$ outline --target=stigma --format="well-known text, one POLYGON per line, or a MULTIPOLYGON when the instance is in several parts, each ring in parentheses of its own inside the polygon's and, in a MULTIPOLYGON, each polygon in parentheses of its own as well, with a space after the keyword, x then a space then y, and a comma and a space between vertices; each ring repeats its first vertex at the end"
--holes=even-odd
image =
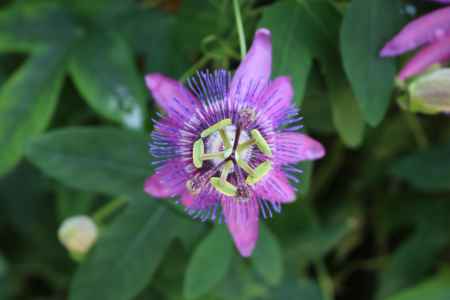
POLYGON ((238 112, 238 117, 234 124, 231 118, 225 118, 202 130, 198 139, 192 145, 192 162, 196 170, 195 175, 187 182, 186 187, 191 194, 196 195, 206 188, 210 187, 219 193, 242 202, 249 201, 251 194, 251 187, 257 184, 267 176, 273 167, 272 158, 272 149, 260 130, 251 126, 255 119, 255 112, 250 108, 245 108, 238 112))

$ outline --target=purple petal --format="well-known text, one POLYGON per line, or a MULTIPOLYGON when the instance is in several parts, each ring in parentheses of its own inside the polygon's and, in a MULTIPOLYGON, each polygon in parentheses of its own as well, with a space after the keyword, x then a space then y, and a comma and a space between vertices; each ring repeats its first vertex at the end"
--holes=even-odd
POLYGON ((146 83, 158 105, 164 109, 169 115, 183 119, 187 116, 191 115, 199 104, 198 100, 180 83, 161 74, 155 73, 145 76, 146 83))
POLYGON ((283 133, 279 133, 276 138, 276 142, 277 146, 276 151, 276 158, 281 164, 296 163, 300 161, 311 160, 316 160, 322 158, 325 154, 325 150, 321 143, 308 136, 304 134, 292 132, 285 132, 283 133))
POLYGON ((450 0, 429 0, 427 1, 432 1, 444 4, 450 3, 450 0))
POLYGON ((230 87, 230 95, 239 95, 244 98, 249 90, 254 91, 257 93, 266 85, 270 78, 272 61, 272 53, 271 34, 268 29, 260 29, 256 31, 253 43, 248 53, 242 61, 233 77, 230 87))
POLYGON ((176 161, 170 161, 156 170, 155 174, 151 176, 145 181, 144 186, 144 191, 150 195, 154 197, 161 198, 173 197, 181 194, 185 189, 186 175, 182 168, 181 162, 176 161))
POLYGON ((188 207, 189 207, 193 206, 194 202, 194 197, 191 193, 186 190, 186 191, 182 193, 181 198, 181 202, 183 206, 188 207))
POLYGON ((294 93, 291 81, 289 77, 283 77, 285 76, 277 78, 268 85, 262 92, 260 97, 257 101, 259 105, 263 106, 264 115, 273 120, 274 124, 280 118, 284 116, 284 114, 291 104, 294 93))
POLYGON ((424 71, 434 64, 444 63, 450 59, 450 37, 440 40, 421 50, 403 67, 398 76, 398 79, 404 80, 412 76, 420 73, 424 71))
POLYGON ((274 170, 268 175, 268 179, 264 181, 264 183, 256 187, 256 192, 258 196, 264 199, 272 202, 285 203, 289 203, 295 201, 296 197, 295 191, 289 183, 288 179, 282 171, 278 170, 274 170))
POLYGON ((160 178, 160 176, 159 176, 155 174, 147 178, 144 184, 144 191, 148 194, 154 197, 160 198, 164 198, 169 197, 172 193, 173 192, 169 190, 161 183, 160 178))
POLYGON ((381 51, 380 55, 383 57, 390 56, 395 56, 416 48, 427 43, 441 39, 449 35, 450 31, 450 7, 440 9, 436 10, 411 22, 403 28, 401 32, 394 37, 391 41, 389 41, 381 51))
POLYGON ((255 201, 250 201, 251 205, 250 209, 247 210, 248 214, 245 218, 237 218, 235 214, 239 210, 236 206, 236 204, 229 205, 230 201, 234 201, 234 199, 224 198, 222 201, 223 212, 225 217, 225 221, 231 234, 237 249, 243 257, 249 257, 252 253, 256 245, 259 233, 259 215, 258 217, 259 209, 255 201))

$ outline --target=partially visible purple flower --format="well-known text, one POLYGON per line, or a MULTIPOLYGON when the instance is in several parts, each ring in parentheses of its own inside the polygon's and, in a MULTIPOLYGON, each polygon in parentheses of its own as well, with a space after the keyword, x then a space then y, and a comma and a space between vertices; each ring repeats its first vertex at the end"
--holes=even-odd
POLYGON ((431 65, 438 64, 444 64, 450 60, 450 36, 448 36, 425 47, 418 52, 413 58, 409 60, 399 73, 398 77, 400 80, 404 80, 410 77, 420 73, 428 69, 431 65))
POLYGON ((424 45, 430 45, 415 55, 400 72, 398 78, 404 80, 425 70, 429 67, 434 64, 447 62, 450 58, 450 7, 446 7, 430 13, 411 22, 403 28, 401 32, 385 45, 379 54, 383 57, 396 56, 424 45))
POLYGON ((179 197, 187 212, 195 218, 205 221, 209 219, 226 223, 242 256, 250 256, 258 239, 259 217, 271 217, 273 213, 281 211, 281 205, 296 200, 295 189, 289 181, 299 182, 296 175, 301 172, 295 164, 304 160, 315 160, 324 156, 325 150, 321 144, 308 136, 296 132, 301 126, 297 108, 292 104, 293 90, 290 79, 282 76, 270 81, 272 57, 271 36, 267 29, 258 29, 252 46, 232 78, 226 70, 218 70, 212 73, 202 72, 188 81, 189 90, 179 83, 160 74, 149 74, 146 78, 147 85, 156 101, 166 113, 155 123, 150 149, 157 166, 155 174, 147 179, 144 188, 146 192, 155 197, 179 197))
POLYGON ((449 4, 450 2, 450 0, 429 0, 427 1, 432 1, 444 4, 449 4))

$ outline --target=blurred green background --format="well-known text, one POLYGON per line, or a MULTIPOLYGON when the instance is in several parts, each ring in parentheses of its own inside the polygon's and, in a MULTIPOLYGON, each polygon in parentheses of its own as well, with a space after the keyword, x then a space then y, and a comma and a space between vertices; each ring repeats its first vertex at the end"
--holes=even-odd
POLYGON ((224 300, 277 299, 327 300, 336 299, 439 300, 450 299, 450 121, 447 115, 416 115, 399 107, 395 101, 401 92, 393 86, 399 60, 378 58, 378 50, 409 20, 438 6, 423 1, 379 0, 243 0, 239 2, 248 45, 257 27, 268 27, 273 33, 274 75, 290 75, 294 81, 296 103, 301 107, 306 131, 326 145, 328 156, 314 164, 304 164, 297 202, 284 207, 282 214, 264 222, 254 255, 249 260, 239 257, 224 227, 192 221, 170 202, 153 200, 142 192, 144 179, 153 173, 147 149, 152 120, 157 111, 144 84, 144 74, 157 71, 183 81, 200 69, 224 68, 233 70, 241 60, 232 0, 13 0, 0 3, 0 299, 140 300, 147 299, 199 299, 224 300), (86 257, 74 259, 57 240, 58 226, 68 217, 81 214, 92 216, 99 226, 101 236, 86 257))

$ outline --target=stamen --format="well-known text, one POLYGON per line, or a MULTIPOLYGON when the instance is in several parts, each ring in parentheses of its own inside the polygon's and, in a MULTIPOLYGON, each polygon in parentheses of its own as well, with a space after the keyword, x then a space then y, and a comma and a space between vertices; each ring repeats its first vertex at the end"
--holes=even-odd
POLYGON ((234 165, 232 161, 228 161, 224 166, 222 169, 221 175, 220 177, 222 186, 223 185, 225 185, 225 183, 229 174, 232 169, 234 165))
POLYGON ((224 149, 228 149, 232 147, 232 146, 227 134, 223 128, 219 130, 219 133, 222 139, 224 147, 224 149))
POLYGON ((272 157, 272 151, 268 143, 257 129, 253 129, 251 132, 251 135, 253 139, 254 139, 257 146, 263 154, 265 154, 270 157, 271 155, 272 157))
POLYGON ((206 153, 201 156, 201 160, 206 160, 221 159, 225 159, 224 152, 222 151, 220 152, 210 153, 206 153))
POLYGON ((233 151, 233 149, 232 148, 228 148, 224 150, 223 153, 225 159, 226 159, 232 155, 233 151))
POLYGON ((251 176, 256 175, 254 170, 243 160, 241 159, 237 159, 237 161, 236 161, 239 167, 241 167, 245 172, 251 176))
POLYGON ((254 144, 255 144, 255 140, 253 139, 251 139, 241 144, 239 144, 236 151, 239 152, 241 152, 247 149, 254 144))
POLYGON ((193 152, 192 156, 193 158, 193 163, 196 168, 201 168, 203 164, 202 159, 203 154, 204 156, 204 144, 202 139, 200 139, 196 141, 193 146, 193 152))
POLYGON ((237 188, 232 184, 226 181, 222 185, 221 178, 217 177, 211 177, 210 182, 213 187, 219 192, 227 196, 233 197, 236 196, 237 192, 237 188))
POLYGON ((228 118, 218 122, 206 129, 202 131, 201 136, 203 138, 207 137, 212 134, 232 124, 232 122, 230 118, 228 118))
POLYGON ((246 179, 246 183, 250 185, 254 185, 260 181, 262 179, 269 173, 272 168, 272 163, 269 161, 265 161, 259 165, 254 171, 254 173, 253 175, 249 175, 246 179))

